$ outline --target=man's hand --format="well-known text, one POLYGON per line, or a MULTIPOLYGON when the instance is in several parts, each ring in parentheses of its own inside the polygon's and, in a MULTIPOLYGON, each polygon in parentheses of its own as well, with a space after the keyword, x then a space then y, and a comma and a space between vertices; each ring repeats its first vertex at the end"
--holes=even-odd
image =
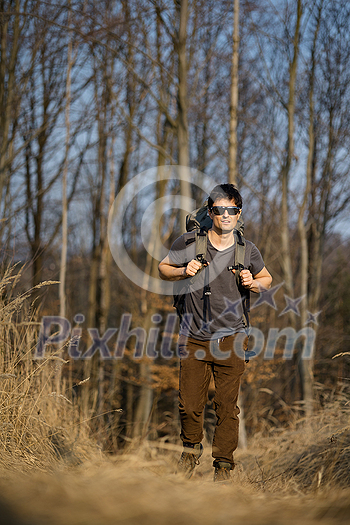
POLYGON ((191 277, 195 275, 202 266, 202 265, 198 260, 194 259, 187 264, 185 271, 186 276, 191 277))
MULTIPOLYGON (((259 273, 253 276, 249 270, 245 269, 240 271, 240 276, 242 285, 247 288, 253 292, 259 293, 262 291, 269 289, 271 284, 272 278, 265 266, 259 273)), ((232 273, 237 272, 233 268, 232 273)))
MULTIPOLYGON (((243 270, 241 270, 240 275, 241 282, 243 286, 249 289, 250 289, 254 280, 253 276, 249 270, 245 269, 243 270)), ((236 269, 232 269, 232 273, 236 273, 236 269)))
POLYGON ((241 270, 240 275, 242 285, 246 288, 250 289, 252 285, 254 278, 253 280, 253 276, 249 270, 245 269, 246 270, 241 270))
POLYGON ((194 276, 202 266, 202 265, 198 260, 194 259, 189 262, 186 266, 176 266, 169 260, 169 256, 166 256, 159 264, 158 268, 160 278, 164 280, 175 281, 182 280, 194 276))

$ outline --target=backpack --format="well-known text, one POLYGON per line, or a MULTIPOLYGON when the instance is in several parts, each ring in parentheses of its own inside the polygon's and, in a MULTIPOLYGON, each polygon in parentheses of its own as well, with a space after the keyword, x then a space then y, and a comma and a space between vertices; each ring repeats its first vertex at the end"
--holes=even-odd
MULTIPOLYGON (((208 214, 208 203, 206 200, 203 205, 186 216, 186 232, 194 232, 194 237, 187 240, 185 244, 196 243, 196 259, 202 263, 202 268, 192 277, 188 279, 190 284, 194 283, 201 271, 207 266, 206 255, 208 231, 212 225, 212 221, 208 214)), ((235 256, 234 265, 227 267, 227 270, 235 269, 235 276, 238 288, 242 298, 243 314, 243 319, 246 331, 248 330, 249 326, 250 296, 250 291, 241 285, 240 276, 240 271, 244 269, 244 260, 245 256, 246 242, 243 236, 244 230, 244 220, 240 217, 234 230, 235 240, 235 256)), ((185 293, 179 289, 180 281, 177 287, 177 293, 174 293, 174 301, 173 305, 176 310, 181 322, 184 309, 185 297, 185 293)), ((204 295, 210 296, 211 293, 209 283, 204 288, 204 295)))

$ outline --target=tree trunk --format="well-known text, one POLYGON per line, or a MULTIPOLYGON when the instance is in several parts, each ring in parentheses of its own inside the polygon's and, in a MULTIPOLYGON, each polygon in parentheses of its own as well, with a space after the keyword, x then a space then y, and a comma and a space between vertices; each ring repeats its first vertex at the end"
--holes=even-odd
MULTIPOLYGON (((9 138, 9 134, 14 115, 17 115, 20 108, 14 105, 16 93, 15 85, 16 79, 16 70, 19 53, 19 46, 21 29, 20 26, 20 1, 16 0, 14 12, 15 11, 13 27, 9 29, 9 17, 3 16, 1 21, 0 36, 0 52, 1 56, 0 71, 0 167, 0 201, 2 200, 8 172, 7 160, 9 144, 13 141, 14 137, 9 138), (9 61, 6 59, 8 52, 7 48, 11 41, 11 51, 9 55, 9 61), (11 36, 7 33, 11 30, 11 36)), ((1 11, 5 11, 5 7, 3 3, 1 11)))
POLYGON ((139 394, 134 419, 134 423, 133 438, 139 438, 146 437, 148 433, 148 425, 152 408, 153 394, 153 390, 151 384, 151 375, 150 364, 145 361, 141 361, 139 366, 140 368, 140 372, 139 377, 142 385, 139 388, 139 394))
POLYGON ((238 101, 238 77, 239 55, 239 0, 234 0, 234 13, 233 36, 232 66, 231 75, 231 89, 230 112, 229 150, 229 182, 232 184, 237 185, 237 127, 238 101))
MULTIPOLYGON (((68 161, 70 137, 70 114, 71 92, 71 81, 72 59, 72 37, 70 33, 69 37, 67 59, 66 99, 65 118, 66 133, 65 154, 65 158, 62 181, 62 240, 59 287, 60 313, 60 317, 66 317, 66 294, 65 290, 66 278, 67 251, 68 237, 68 221, 67 198, 67 187, 68 161)), ((68 18, 67 27, 70 28, 71 4, 69 0, 68 5, 68 18)))
MULTIPOLYGON (((69 38, 67 56, 66 98, 65 119, 66 132, 65 151, 65 155, 62 179, 62 241, 60 266, 59 289, 60 317, 66 318, 66 274, 67 256, 68 234, 68 213, 67 190, 68 161, 70 137, 70 114, 71 92, 72 49, 72 38, 70 33, 69 38)), ((62 365, 59 365, 56 375, 56 390, 58 395, 60 394, 62 370, 62 365)), ((70 28, 71 4, 69 0, 68 5, 68 18, 67 27, 70 28)), ((70 361, 69 371, 70 381, 72 384, 72 367, 70 361)))
MULTIPOLYGON (((282 248, 281 259, 283 274, 287 292, 293 298, 293 280, 290 247, 289 224, 289 208, 288 204, 289 192, 289 180, 291 167, 294 154, 294 126, 295 104, 295 90, 299 50, 300 44, 300 29, 302 14, 302 1, 298 0, 297 5, 297 16, 294 35, 293 50, 293 58, 289 70, 289 95, 287 108, 288 118, 288 133, 286 149, 286 158, 283 166, 281 172, 282 200, 281 207, 281 242, 282 248)), ((295 321, 294 316, 290 316, 291 325, 295 325, 295 321)))
POLYGON ((240 409, 239 422, 239 430, 238 443, 238 447, 242 449, 246 449, 247 447, 247 435, 245 421, 245 417, 243 401, 243 397, 240 391, 237 404, 240 409))
MULTIPOLYGON (((136 107, 135 99, 136 89, 136 83, 134 75, 129 71, 127 72, 126 87, 126 99, 128 111, 129 122, 126 123, 125 138, 125 148, 123 157, 120 168, 117 190, 118 194, 126 183, 128 179, 130 160, 130 155, 132 150, 133 130, 133 120, 136 107)), ((135 49, 133 45, 132 46, 133 38, 130 16, 130 6, 128 0, 123 0, 122 5, 123 5, 124 17, 127 24, 128 40, 127 56, 129 64, 134 64, 134 59, 135 49)))
MULTIPOLYGON (((316 60, 316 55, 317 41, 321 15, 321 6, 317 21, 311 53, 311 62, 309 86, 309 123, 308 140, 309 144, 306 175, 306 181, 304 195, 298 218, 298 227, 301 245, 301 253, 300 272, 301 288, 300 295, 305 297, 300 306, 300 321, 302 327, 306 325, 307 319, 307 311, 309 303, 309 250, 307 232, 307 228, 305 224, 305 213, 311 190, 312 176, 314 170, 315 152, 314 113, 314 91, 316 60)), ((306 360, 302 358, 301 349, 299 349, 298 361, 301 387, 301 392, 304 405, 305 414, 308 419, 313 413, 313 385, 314 381, 313 372, 313 364, 314 358, 306 360)))
MULTIPOLYGON (((237 132, 238 110, 238 78, 239 56, 239 0, 234 0, 233 40, 232 57, 231 82, 230 115, 229 144, 229 183, 237 185, 238 172, 237 165, 237 132)), ((240 408, 239 425, 239 447, 244 449, 247 448, 247 438, 244 413, 243 397, 240 393, 238 404, 240 408)))
POLYGON ((186 210, 186 200, 191 199, 190 171, 189 168, 189 146, 188 125, 187 108, 188 104, 187 97, 187 48, 186 50, 187 36, 188 6, 188 0, 177 0, 179 27, 177 47, 178 63, 178 125, 177 129, 178 147, 178 154, 180 181, 180 187, 181 197, 183 204, 180 213, 180 226, 181 230, 185 230, 185 219, 188 212, 186 210))

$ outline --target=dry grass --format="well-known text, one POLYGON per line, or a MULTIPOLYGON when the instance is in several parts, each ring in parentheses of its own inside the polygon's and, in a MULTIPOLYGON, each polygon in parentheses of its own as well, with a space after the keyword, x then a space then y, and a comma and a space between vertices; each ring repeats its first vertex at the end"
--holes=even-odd
POLYGON ((289 481, 296 485, 302 492, 311 492, 321 488, 350 487, 350 407, 349 402, 350 396, 343 390, 330 397, 326 406, 313 417, 307 420, 299 419, 291 430, 272 429, 270 437, 263 439, 258 434, 251 442, 249 451, 242 460, 245 470, 250 472, 249 479, 255 484, 265 487, 270 486, 280 491, 289 481))
MULTIPOLYGON (((269 436, 256 435, 251 441, 248 450, 236 453, 237 465, 231 486, 214 485, 209 444, 193 478, 189 481, 174 473, 181 448, 162 442, 145 442, 141 445, 131 444, 126 453, 106 459, 88 437, 88 430, 65 395, 65 383, 57 385, 56 378, 63 361, 55 355, 34 363, 32 358, 38 327, 34 319, 23 314, 23 306, 28 294, 15 298, 8 292, 6 302, 0 309, 0 415, 0 494, 5 503, 0 501, 0 522, 9 525, 96 525, 119 524, 134 525, 211 524, 224 523, 269 525, 296 522, 303 525, 348 523, 350 519, 350 437, 349 398, 344 392, 332 397, 323 411, 307 422, 300 420, 289 430, 272 430, 269 436)), ((17 278, 8 271, 0 285, 2 296, 17 278)))
POLYGON ((31 290, 18 296, 13 296, 13 289, 21 274, 14 275, 13 268, 7 270, 0 284, 0 297, 5 298, 0 305, 0 469, 10 469, 14 471, 28 471, 34 468, 45 471, 54 469, 62 456, 68 462, 76 464, 86 456, 87 430, 80 422, 70 400, 64 394, 66 387, 63 380, 58 388, 57 377, 64 362, 58 355, 48 355, 45 359, 34 361, 33 356, 38 337, 39 324, 29 313, 28 302, 31 296, 31 290), (59 387, 61 393, 56 393, 59 387))
POLYGON ((192 480, 187 480, 174 473, 181 448, 162 442, 144 442, 141 446, 133 445, 123 454, 113 457, 82 461, 80 465, 68 469, 66 463, 57 464, 55 469, 45 472, 36 470, 19 475, 9 471, 0 473, 0 490, 16 517, 16 525, 101 525, 124 524, 129 525, 196 524, 207 525, 223 523, 269 525, 295 523, 303 525, 350 523, 349 463, 347 454, 348 444, 342 438, 347 435, 347 430, 331 433, 335 419, 324 426, 323 416, 319 415, 306 425, 301 421, 295 429, 264 438, 256 436, 248 450, 237 452, 237 464, 231 485, 214 485, 212 480, 213 472, 209 444, 206 445, 204 454, 192 480), (326 460, 323 446, 331 451, 326 460))
POLYGON ((52 473, 35 473, 21 477, 9 475, 0 490, 16 513, 18 525, 60 525, 100 525, 125 524, 129 525, 198 524, 204 525, 225 523, 269 525, 296 522, 303 525, 348 523, 350 518, 350 490, 320 489, 312 494, 304 494, 292 483, 287 484, 283 490, 271 490, 249 483, 244 472, 237 470, 232 485, 213 485, 211 461, 207 454, 193 479, 185 480, 174 473, 174 465, 169 455, 145 444, 138 452, 99 462, 86 463, 70 471, 63 470, 52 473))

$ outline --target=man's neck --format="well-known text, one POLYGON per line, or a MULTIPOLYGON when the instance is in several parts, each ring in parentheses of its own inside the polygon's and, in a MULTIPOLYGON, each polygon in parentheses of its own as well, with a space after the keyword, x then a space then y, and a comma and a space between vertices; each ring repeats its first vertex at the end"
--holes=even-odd
POLYGON ((219 231, 212 229, 211 228, 208 232, 208 237, 211 243, 217 250, 222 251, 226 249, 234 244, 235 240, 233 233, 233 231, 229 232, 225 232, 219 231))

